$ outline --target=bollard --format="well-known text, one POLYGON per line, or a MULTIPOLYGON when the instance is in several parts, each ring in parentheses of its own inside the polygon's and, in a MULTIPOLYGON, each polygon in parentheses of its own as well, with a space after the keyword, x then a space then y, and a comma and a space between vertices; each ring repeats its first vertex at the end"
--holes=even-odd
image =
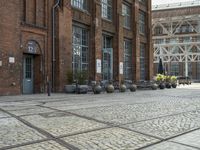
POLYGON ((47 90, 48 96, 51 96, 51 88, 49 80, 47 83, 47 90))

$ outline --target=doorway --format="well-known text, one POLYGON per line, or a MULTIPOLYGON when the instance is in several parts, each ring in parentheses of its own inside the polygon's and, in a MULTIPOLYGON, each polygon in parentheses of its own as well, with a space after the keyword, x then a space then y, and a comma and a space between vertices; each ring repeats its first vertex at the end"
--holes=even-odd
POLYGON ((33 92, 33 83, 34 75, 33 70, 34 60, 32 55, 24 55, 23 64, 23 94, 32 94, 33 92))
POLYGON ((103 35, 103 43, 102 58, 102 79, 105 80, 112 80, 113 78, 113 53, 112 42, 112 38, 111 36, 103 35))

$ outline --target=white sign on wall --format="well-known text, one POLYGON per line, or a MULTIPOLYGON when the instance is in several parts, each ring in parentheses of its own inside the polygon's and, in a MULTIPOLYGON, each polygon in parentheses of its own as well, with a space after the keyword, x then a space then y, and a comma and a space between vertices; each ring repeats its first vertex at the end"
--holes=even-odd
POLYGON ((0 68, 2 65, 2 61, 0 61, 0 68))
POLYGON ((119 67, 119 71, 122 76, 123 74, 123 62, 120 62, 119 67))
POLYGON ((101 73, 101 59, 96 59, 96 73, 101 73))
POLYGON ((15 58, 13 57, 9 57, 9 63, 15 63, 15 58))

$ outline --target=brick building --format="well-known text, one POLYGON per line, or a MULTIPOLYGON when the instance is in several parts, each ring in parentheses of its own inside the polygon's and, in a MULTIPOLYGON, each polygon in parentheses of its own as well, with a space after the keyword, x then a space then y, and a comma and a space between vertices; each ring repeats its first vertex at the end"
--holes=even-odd
POLYGON ((153 73, 153 56, 151 42, 151 0, 54 0, 0 0, 0 80, 0 95, 21 94, 38 93, 45 92, 47 87, 47 81, 51 81, 52 89, 55 92, 62 92, 65 84, 67 84, 67 72, 71 70, 74 74, 78 70, 86 70, 89 75, 89 80, 115 80, 119 81, 123 79, 135 81, 142 80, 147 80, 151 78, 153 73))
POLYGON ((200 80, 200 17, 199 13, 200 9, 200 0, 195 0, 197 1, 192 1, 177 3, 158 5, 153 6, 152 16, 153 31, 154 53, 154 74, 156 74, 158 66, 159 58, 164 62, 165 70, 167 74, 179 76, 188 76, 195 80, 200 80))

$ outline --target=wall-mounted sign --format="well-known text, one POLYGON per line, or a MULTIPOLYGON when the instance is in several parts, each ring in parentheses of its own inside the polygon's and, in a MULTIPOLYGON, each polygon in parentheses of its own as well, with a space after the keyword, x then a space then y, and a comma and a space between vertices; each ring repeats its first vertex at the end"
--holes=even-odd
POLYGON ((96 59, 96 73, 101 73, 101 59, 96 59))
POLYGON ((2 65, 2 61, 0 61, 0 68, 2 65))
POLYGON ((13 57, 9 57, 9 63, 15 63, 15 58, 13 57))
POLYGON ((27 49, 28 53, 33 53, 34 55, 37 51, 36 50, 36 42, 32 41, 29 41, 28 44, 27 49))
POLYGON ((123 74, 123 62, 120 62, 119 67, 119 71, 122 76, 123 74))

